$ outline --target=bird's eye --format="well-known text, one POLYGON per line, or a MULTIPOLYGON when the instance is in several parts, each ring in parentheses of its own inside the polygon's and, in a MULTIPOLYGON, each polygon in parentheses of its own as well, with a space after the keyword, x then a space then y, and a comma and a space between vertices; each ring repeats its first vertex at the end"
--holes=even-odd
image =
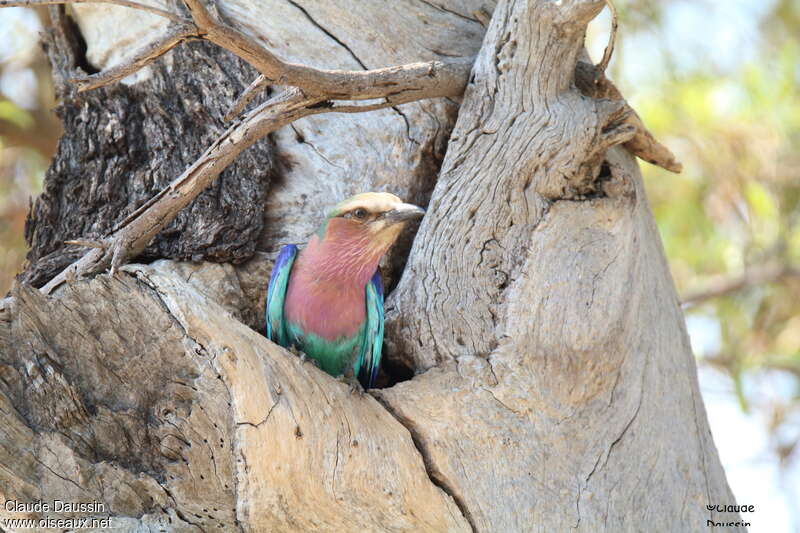
POLYGON ((357 209, 353 211, 353 216, 358 219, 362 219, 366 218, 367 214, 366 210, 362 208, 357 209))

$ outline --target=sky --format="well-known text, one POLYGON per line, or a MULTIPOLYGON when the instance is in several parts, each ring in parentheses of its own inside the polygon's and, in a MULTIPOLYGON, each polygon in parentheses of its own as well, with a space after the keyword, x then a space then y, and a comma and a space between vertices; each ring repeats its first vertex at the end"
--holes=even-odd
MULTIPOLYGON (((739 504, 753 504, 756 512, 743 514, 743 518, 751 523, 750 533, 800 533, 800 462, 795 461, 791 470, 781 470, 777 457, 770 447, 765 411, 753 406, 747 414, 739 405, 731 378, 707 366, 700 366, 699 378, 712 432, 732 490, 739 504)), ((692 70, 703 64, 715 64, 719 72, 731 72, 742 63, 752 60, 761 16, 774 4, 773 0, 698 0, 677 2, 667 10, 663 34, 677 37, 666 41, 677 70, 692 70)), ((753 403, 769 403, 772 396, 791 397, 796 381, 782 372, 760 372, 746 375, 744 386, 753 403)), ((687 324, 696 356, 717 353, 721 339, 718 326, 713 320, 700 316, 688 317, 687 324)), ((658 67, 657 63, 643 59, 631 62, 643 69, 658 67)), ((630 43, 628 53, 640 54, 647 48, 630 43)), ((659 73, 630 73, 639 76, 659 77, 659 73)))
POLYGON ((23 8, 1 8, 0 13, 0 57, 0 64, 6 63, 0 74, 0 93, 24 109, 32 109, 38 104, 36 79, 32 70, 27 67, 27 56, 35 51, 31 46, 31 42, 38 42, 38 36, 42 29, 39 19, 32 10, 23 8))
MULTIPOLYGON (((734 385, 730 377, 708 366, 700 365, 699 379, 712 434, 731 488, 739 505, 755 505, 755 513, 742 513, 742 518, 751 523, 749 531, 753 533, 800 533, 800 462, 796 461, 790 470, 782 470, 770 444, 765 413, 754 405, 749 412, 744 412, 734 393, 734 385)), ((788 375, 778 372, 762 372, 754 374, 746 374, 744 378, 747 395, 756 404, 769 402, 772 396, 790 396, 795 383, 788 375)), ((702 316, 691 316, 686 320, 694 352, 699 356, 716 353, 720 342, 719 328, 715 321, 702 316)))

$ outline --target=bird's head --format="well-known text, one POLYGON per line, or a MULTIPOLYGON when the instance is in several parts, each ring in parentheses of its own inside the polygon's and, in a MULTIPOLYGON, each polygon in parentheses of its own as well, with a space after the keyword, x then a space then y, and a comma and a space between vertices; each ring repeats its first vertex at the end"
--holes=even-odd
POLYGON ((324 243, 339 251, 344 255, 358 254, 376 260, 380 258, 396 240, 406 223, 422 217, 426 211, 416 205, 405 203, 395 195, 387 193, 368 192, 355 195, 336 205, 329 213, 327 218, 316 233, 320 243, 324 243))
POLYGON ((405 203, 398 197, 389 193, 366 192, 355 195, 338 204, 330 211, 326 221, 320 229, 319 238, 325 238, 329 237, 367 239, 375 246, 388 248, 396 239, 406 223, 412 220, 421 218, 425 213, 424 209, 412 204, 405 203))

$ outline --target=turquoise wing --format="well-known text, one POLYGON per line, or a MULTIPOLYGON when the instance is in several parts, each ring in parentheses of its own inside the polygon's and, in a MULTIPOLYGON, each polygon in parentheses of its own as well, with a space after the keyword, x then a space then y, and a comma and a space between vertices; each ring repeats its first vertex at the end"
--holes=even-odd
POLYGON ((289 343, 284 321, 284 302, 290 274, 292 266, 298 252, 297 245, 285 245, 279 253, 274 265, 269 282, 266 307, 266 334, 269 339, 284 347, 288 347, 289 343))
POLYGON ((364 342, 354 370, 360 382, 365 389, 373 387, 378 373, 381 357, 384 334, 384 307, 383 286, 380 271, 378 269, 366 286, 366 307, 367 314, 364 335, 364 342))

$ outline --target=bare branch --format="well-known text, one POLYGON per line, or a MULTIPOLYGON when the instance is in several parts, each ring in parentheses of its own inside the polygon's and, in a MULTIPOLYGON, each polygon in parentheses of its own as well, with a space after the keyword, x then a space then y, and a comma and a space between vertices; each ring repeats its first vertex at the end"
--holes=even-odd
POLYGON ((330 108, 331 112, 347 113, 360 113, 370 111, 383 109, 397 105, 399 103, 385 100, 374 104, 335 105, 330 108))
POLYGON ((718 276, 709 280, 706 286, 701 289, 689 292, 682 297, 683 308, 693 307, 711 299, 729 295, 750 288, 789 279, 800 278, 800 268, 780 263, 769 263, 767 264, 750 267, 742 274, 735 276, 718 276))
POLYGON ((612 0, 605 0, 611 14, 611 29, 608 42, 603 55, 601 62, 597 65, 597 69, 604 74, 610 62, 614 50, 618 27, 618 18, 616 10, 612 0))
POLYGON ((579 61, 576 66, 575 79, 576 85, 582 93, 593 98, 617 101, 623 101, 631 112, 627 118, 627 122, 636 129, 636 133, 631 140, 624 143, 625 148, 641 159, 675 173, 681 173, 682 165, 668 148, 662 144, 651 134, 635 111, 631 108, 615 85, 609 80, 599 68, 585 61, 579 61))
POLYGON ((285 62, 248 36, 218 20, 206 9, 201 0, 184 0, 203 38, 210 41, 242 58, 253 66, 272 84, 298 87, 308 94, 325 95, 327 99, 352 100, 383 98, 402 93, 413 93, 429 95, 424 97, 460 95, 465 87, 472 60, 445 62, 435 61, 414 63, 405 65, 362 71, 326 70, 285 62))
POLYGON ((103 85, 128 76, 182 41, 192 37, 205 39, 231 52, 251 64, 272 84, 299 87, 306 94, 324 95, 329 99, 352 100, 383 98, 402 93, 418 94, 414 99, 460 95, 463 91, 472 62, 468 60, 448 62, 430 61, 364 71, 324 70, 284 61, 250 37, 222 22, 206 8, 201 0, 183 0, 193 20, 187 21, 179 15, 130 0, 0 0, 0 7, 47 5, 71 3, 109 3, 156 13, 180 24, 179 29, 149 46, 129 63, 86 79, 77 81, 83 90, 103 85))
POLYGON ((155 60, 184 41, 197 35, 197 28, 192 25, 188 25, 184 23, 180 23, 169 29, 168 34, 156 40, 147 46, 131 60, 121 65, 108 69, 96 74, 80 78, 74 78, 69 80, 77 85, 79 92, 90 90, 112 84, 129 76, 155 60))
POLYGON ((238 116, 254 98, 269 85, 269 82, 263 74, 261 74, 248 86, 239 98, 225 115, 224 120, 229 121, 238 116))
POLYGON ((140 3, 130 0, 0 0, 0 7, 31 7, 51 5, 87 3, 107 3, 132 8, 149 12, 169 19, 175 22, 182 22, 183 18, 179 15, 159 8, 140 3))
POLYGON ((657 140, 646 127, 637 113, 634 111, 630 119, 632 125, 636 126, 637 134, 631 140, 624 144, 625 148, 638 157, 652 164, 663 168, 674 173, 680 173, 683 168, 682 164, 668 148, 657 140))
POLYGON ((70 245, 74 245, 91 248, 99 248, 101 249, 105 247, 105 243, 102 241, 91 240, 81 239, 73 240, 64 241, 64 244, 70 245))
POLYGON ((330 107, 314 107, 323 99, 317 96, 308 98, 299 89, 291 88, 279 94, 252 111, 242 120, 233 125, 216 140, 198 160, 159 194, 120 223, 111 235, 102 240, 100 244, 51 280, 41 290, 47 295, 71 276, 79 277, 103 271, 110 266, 112 273, 128 258, 141 252, 150 240, 221 173, 241 152, 269 133, 301 117, 331 111, 330 107))

